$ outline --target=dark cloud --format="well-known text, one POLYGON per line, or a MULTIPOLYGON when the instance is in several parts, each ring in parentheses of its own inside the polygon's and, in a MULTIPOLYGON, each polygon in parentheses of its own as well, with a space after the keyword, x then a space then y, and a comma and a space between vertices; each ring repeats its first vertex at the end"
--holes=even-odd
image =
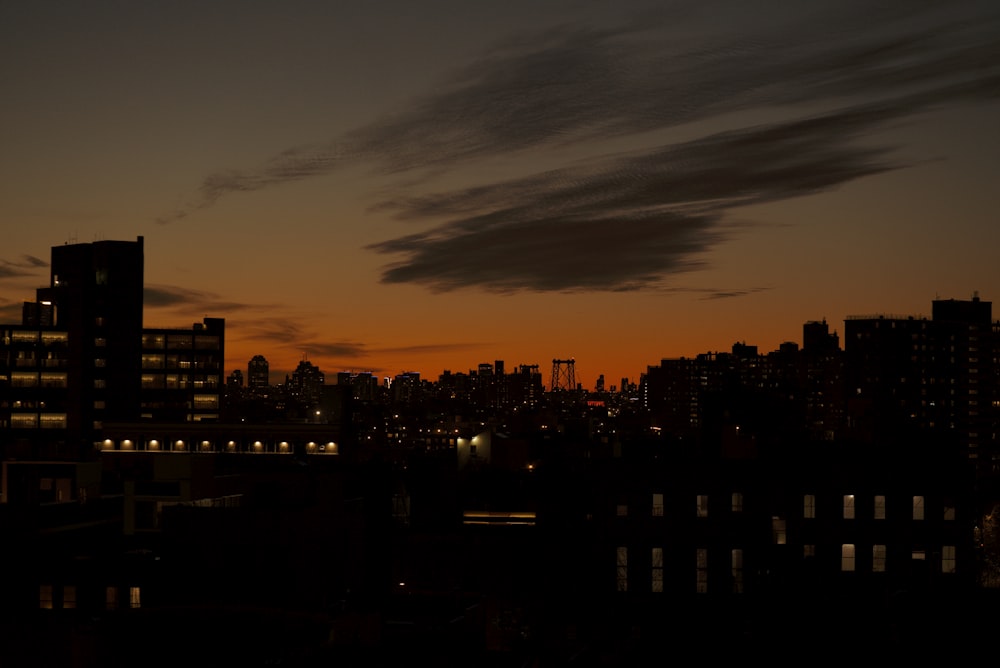
POLYGON ((407 218, 466 215, 428 231, 370 245, 377 252, 404 255, 404 260, 387 268, 382 278, 387 283, 418 282, 438 291, 474 286, 501 292, 519 290, 630 290, 660 286, 667 276, 697 268, 704 252, 727 237, 722 215, 732 208, 810 194, 895 167, 886 157, 887 149, 855 148, 849 142, 875 125, 897 116, 899 111, 888 105, 874 105, 828 116, 712 135, 695 141, 597 161, 569 169, 552 171, 492 186, 382 203, 407 218))
POLYGON ((332 142, 289 149, 256 169, 218 172, 205 177, 194 204, 161 220, 167 222, 214 203, 221 197, 333 172, 344 164, 361 164, 408 180, 379 204, 405 219, 430 221, 434 227, 371 245, 368 249, 401 257, 383 272, 386 283, 415 282, 439 291, 471 286, 497 291, 629 290, 661 287, 669 276, 703 266, 707 252, 727 237, 727 215, 736 207, 809 195, 906 165, 888 158, 892 147, 873 140, 889 125, 942 105, 1000 99, 1000 36, 996 13, 959 21, 955 4, 893 3, 876 8, 860 4, 797 17, 785 12, 773 21, 749 23, 738 32, 681 40, 700 26, 648 21, 601 29, 581 27, 555 29, 499 44, 398 114, 377 120, 332 142), (466 164, 527 150, 635 136, 710 120, 733 129, 709 134, 690 142, 600 158, 524 178, 425 196, 406 196, 421 183, 466 164), (765 113, 782 120, 766 125, 737 125, 735 112, 765 113))
POLYGON ((35 269, 49 266, 47 262, 34 256, 26 254, 22 254, 19 261, 11 261, 0 259, 0 279, 21 277, 38 275, 35 269))
POLYGON ((5 299, 0 299, 0 322, 12 323, 21 322, 22 316, 23 302, 11 302, 5 299))
POLYGON ((145 285, 144 290, 144 306, 158 308, 188 308, 193 311, 220 312, 230 312, 263 307, 262 305, 254 305, 223 300, 219 296, 212 293, 175 286, 155 285, 145 285))

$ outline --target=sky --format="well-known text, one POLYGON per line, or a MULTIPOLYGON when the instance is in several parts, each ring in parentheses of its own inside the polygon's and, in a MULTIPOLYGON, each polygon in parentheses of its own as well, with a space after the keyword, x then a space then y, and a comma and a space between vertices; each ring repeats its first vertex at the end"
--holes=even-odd
POLYGON ((602 374, 607 386, 632 381, 663 359, 725 350, 742 341, 766 353, 801 337, 803 323, 824 319, 839 334, 846 316, 875 314, 930 315, 932 300, 980 298, 1000 304, 1000 2, 763 2, 375 0, 363 3, 292 0, 1 2, 0 16, 0 322, 19 323, 21 304, 49 281, 50 248, 62 244, 145 237, 145 326, 186 328, 208 316, 226 318, 227 374, 262 353, 277 383, 304 359, 326 372, 419 373, 430 380, 503 359, 508 369, 537 364, 547 386, 554 359, 573 359, 577 383, 590 390, 602 374))

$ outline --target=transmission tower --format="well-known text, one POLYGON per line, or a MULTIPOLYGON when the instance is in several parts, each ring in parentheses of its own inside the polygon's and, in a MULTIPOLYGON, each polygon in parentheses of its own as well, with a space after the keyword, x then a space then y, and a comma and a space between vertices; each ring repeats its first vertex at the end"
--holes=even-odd
POLYGON ((576 390, 575 371, 575 360, 571 358, 566 360, 558 359, 553 359, 552 373, 550 391, 563 390, 576 390))

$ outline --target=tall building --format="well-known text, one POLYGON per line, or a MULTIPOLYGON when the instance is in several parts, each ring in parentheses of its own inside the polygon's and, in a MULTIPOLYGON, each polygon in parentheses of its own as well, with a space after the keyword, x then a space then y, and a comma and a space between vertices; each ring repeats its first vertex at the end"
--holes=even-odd
POLYGON ((306 407, 314 406, 319 403, 325 381, 325 376, 319 368, 307 360, 301 360, 291 375, 287 385, 290 396, 306 407))
POLYGON ((35 302, 25 302, 20 325, 0 325, 0 454, 6 462, 89 462, 97 459, 105 423, 125 423, 143 420, 195 421, 219 419, 224 353, 224 319, 207 318, 190 329, 143 329, 143 237, 133 242, 111 240, 52 247, 49 286, 37 290, 35 302))
POLYGON ((143 299, 143 236, 134 241, 103 241, 52 247, 49 286, 37 290, 35 303, 25 303, 21 325, 6 325, 1 345, 6 358, 4 391, 7 399, 0 421, 8 430, 5 449, 14 448, 20 456, 74 459, 87 458, 104 422, 136 419, 140 413, 140 376, 143 299), (38 430, 47 430, 44 437, 38 438, 38 430))
POLYGON ((269 363, 263 355, 254 355, 248 363, 247 378, 247 386, 248 394, 253 397, 267 396, 270 387, 269 372, 269 363))

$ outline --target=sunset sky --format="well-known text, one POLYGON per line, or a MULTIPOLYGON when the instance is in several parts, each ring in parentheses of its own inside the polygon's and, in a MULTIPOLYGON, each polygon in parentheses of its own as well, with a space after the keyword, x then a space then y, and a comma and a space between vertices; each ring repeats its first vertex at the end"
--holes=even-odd
POLYGON ((615 386, 667 358, 727 350, 739 340, 768 351, 801 338, 803 322, 824 319, 839 333, 848 314, 928 315, 935 298, 1000 300, 1000 2, 674 2, 401 0, 364 2, 222 0, 125 2, 0 2, 0 322, 19 323, 21 303, 47 282, 50 247, 65 243, 145 237, 146 326, 187 327, 207 316, 227 320, 227 373, 263 353, 277 382, 305 357, 326 372, 371 371, 383 377, 414 370, 433 380, 444 370, 466 372, 484 361, 539 365, 547 384, 553 358, 575 358, 576 380, 591 389, 600 373, 615 386))

